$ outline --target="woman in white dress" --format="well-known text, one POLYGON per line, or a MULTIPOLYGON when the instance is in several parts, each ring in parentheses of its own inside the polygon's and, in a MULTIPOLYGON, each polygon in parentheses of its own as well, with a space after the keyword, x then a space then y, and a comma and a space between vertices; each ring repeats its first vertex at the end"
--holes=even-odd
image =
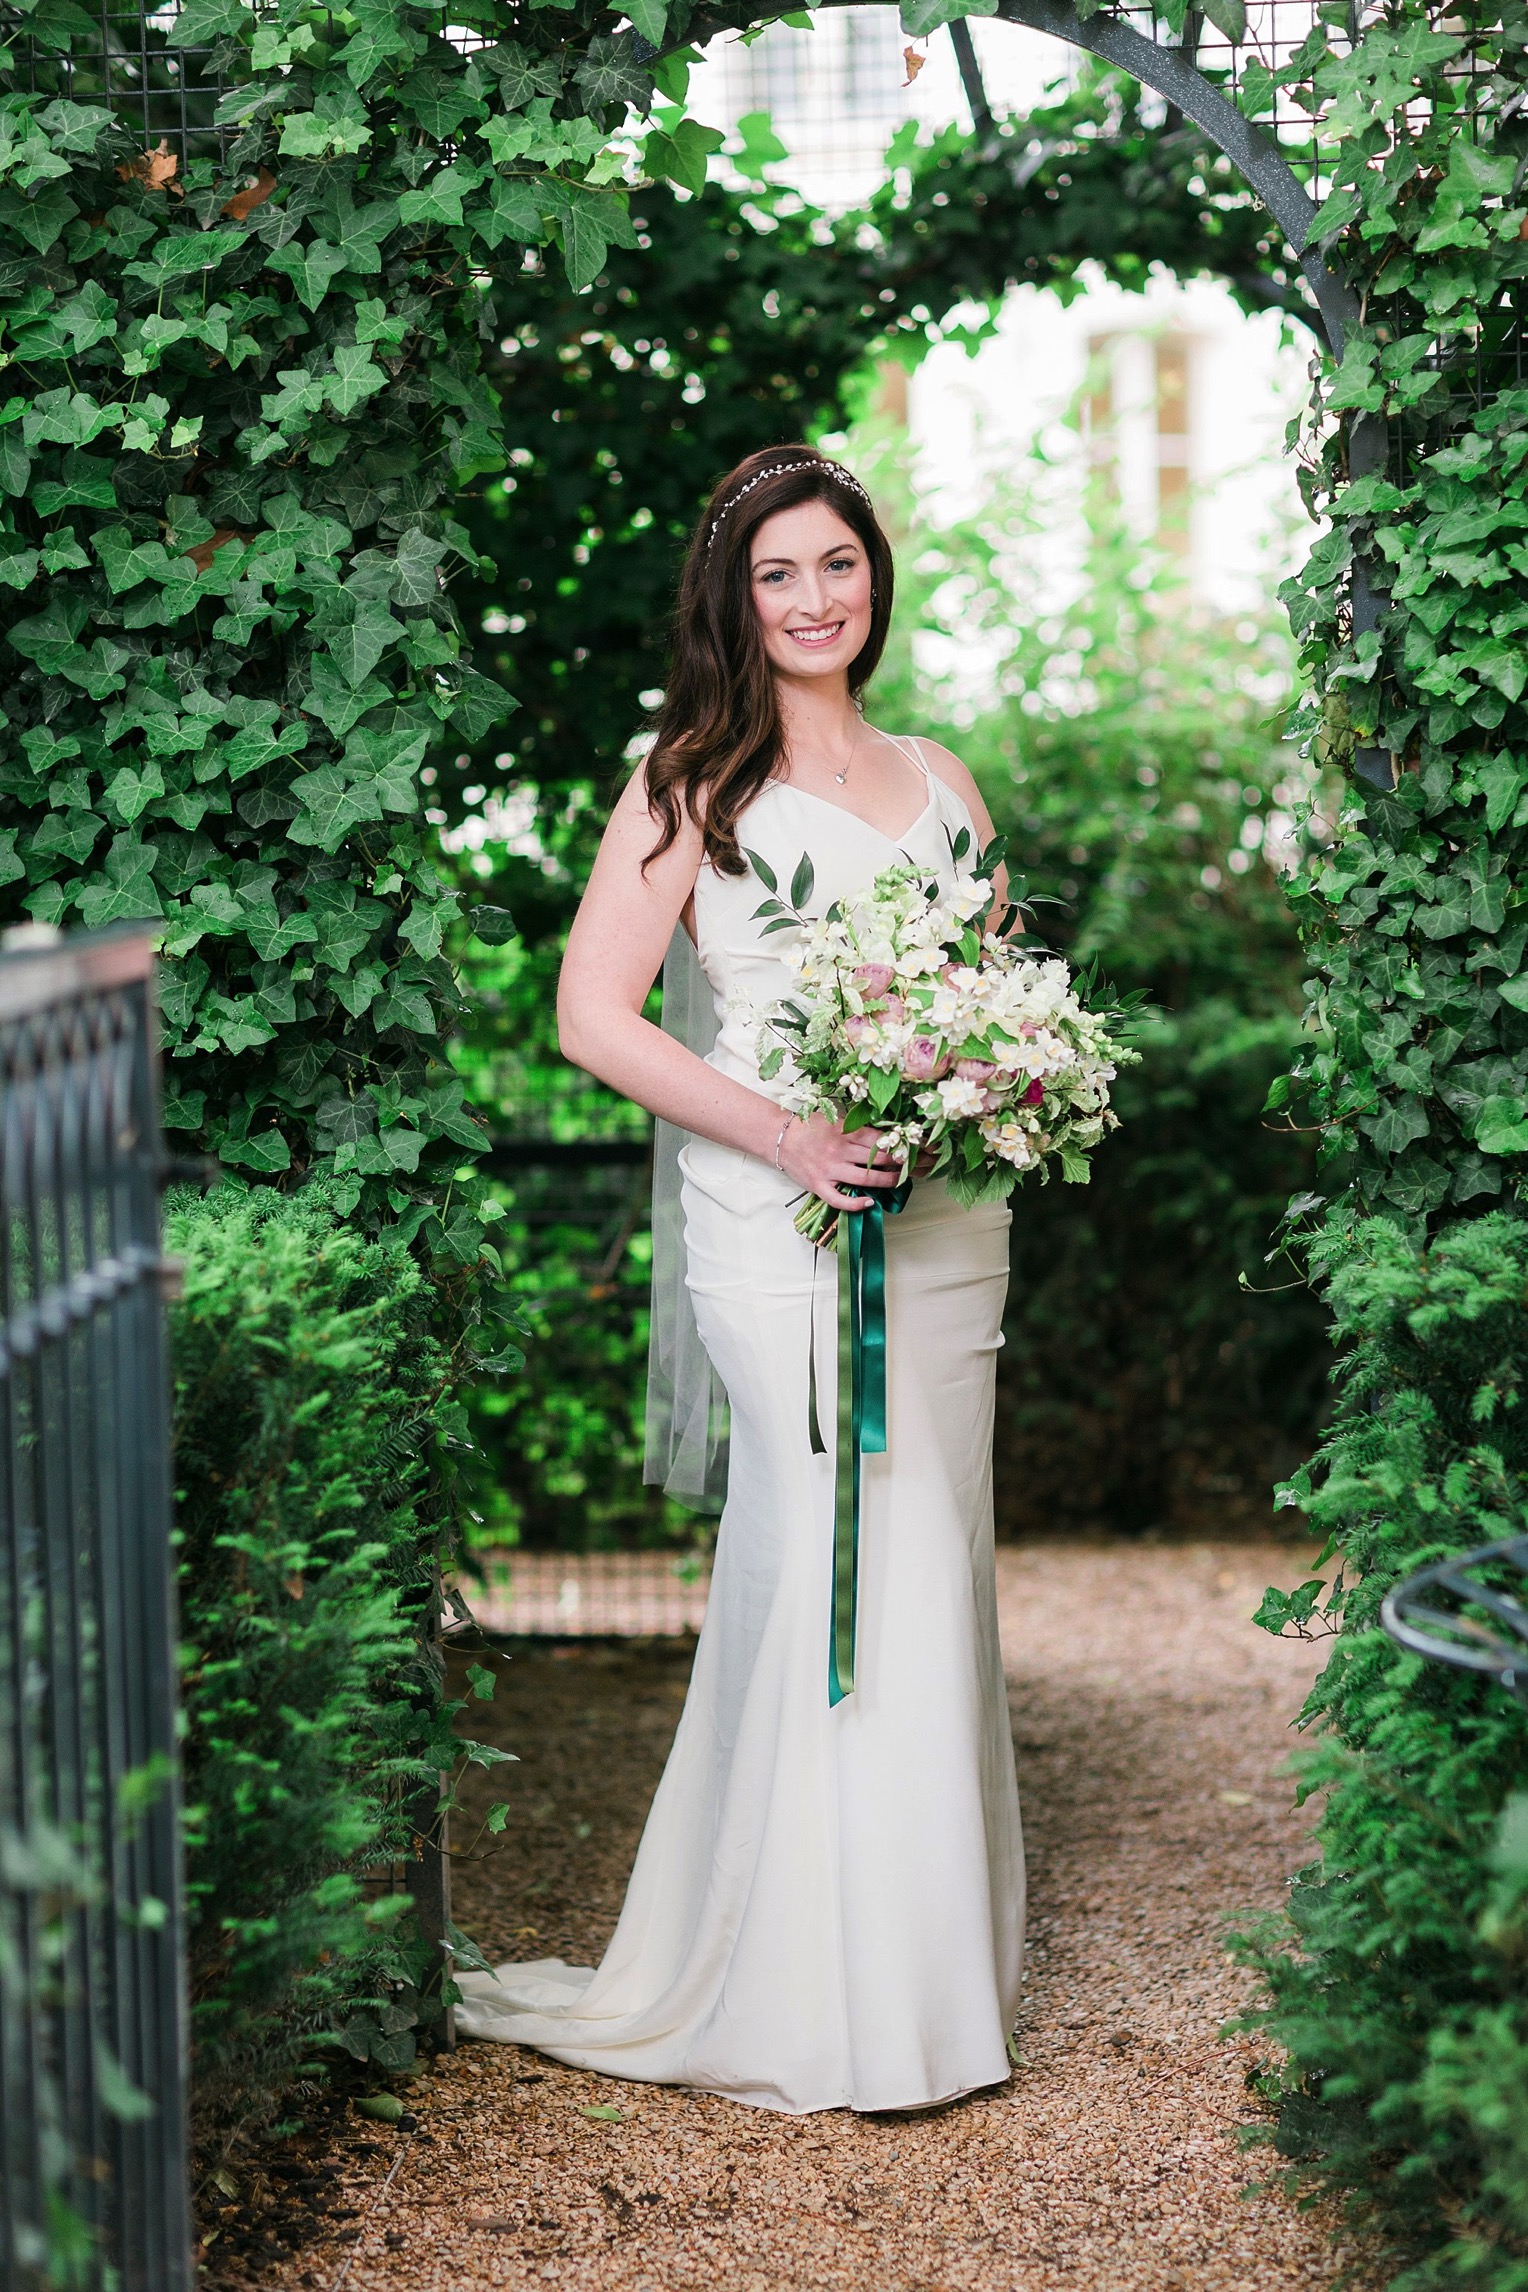
POLYGON ((944 749, 872 731, 856 704, 884 644, 892 597, 891 552, 859 482, 809 447, 751 456, 718 487, 685 564, 670 681, 651 754, 617 803, 570 938, 558 1002, 566 1055, 683 1132, 685 1274, 701 1338, 731 1405, 728 1493, 689 1694, 612 1942, 596 1973, 551 1961, 462 1976, 461 2028, 615 2076, 689 2086, 781 2112, 915 2110, 1003 2080, 1021 1976, 1024 1871, 1018 1799, 996 1622, 990 1493, 994 1371, 1007 1277, 1007 1205, 956 1206, 940 1181, 915 1181, 905 1210, 886 1224, 887 1428, 885 1453, 864 1458, 854 1691, 831 1703, 828 1691, 834 1519, 834 1297, 840 1259, 821 1257, 792 1224, 806 1190, 852 1214, 900 1177, 870 1131, 787 1117, 755 1063, 756 1012, 791 989, 781 943, 753 915, 768 894, 747 853, 787 885, 803 852, 814 862, 813 914, 906 856, 944 879, 993 832, 973 780, 944 749), (705 1061, 641 1016, 677 923, 687 929, 715 998, 720 1031, 705 1061), (815 1453, 808 1426, 813 1334, 827 1454, 815 1453))

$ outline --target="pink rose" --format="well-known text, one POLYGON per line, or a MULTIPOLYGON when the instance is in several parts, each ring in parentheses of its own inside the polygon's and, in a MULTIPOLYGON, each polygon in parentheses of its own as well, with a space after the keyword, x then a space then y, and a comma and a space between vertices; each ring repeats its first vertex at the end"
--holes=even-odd
POLYGON ((904 997, 888 994, 879 1004, 877 1015, 881 1022, 887 1024, 901 1024, 908 1018, 909 1007, 904 997))
POLYGON ((949 1062, 947 1056, 942 1054, 938 1037, 919 1033, 910 1040, 903 1055, 901 1070, 904 1077, 915 1082, 931 1082, 937 1080, 947 1069, 949 1062))
POLYGON ((1034 1107, 1043 1103, 1044 1089, 1042 1082, 1037 1078, 1030 1083, 1019 1103, 1028 1107, 1034 1107))
POLYGON ((866 997, 876 997, 884 995, 890 987, 895 974, 893 966, 875 963, 857 965, 851 976, 866 997))
POLYGON ((851 1014, 845 1021, 845 1035, 851 1045, 858 1048, 875 1037, 878 1030, 876 1020, 871 1017, 851 1014))
POLYGON ((994 1062, 978 1058, 963 1058, 955 1061, 954 1072, 958 1077, 982 1084, 988 1083, 997 1070, 994 1062))

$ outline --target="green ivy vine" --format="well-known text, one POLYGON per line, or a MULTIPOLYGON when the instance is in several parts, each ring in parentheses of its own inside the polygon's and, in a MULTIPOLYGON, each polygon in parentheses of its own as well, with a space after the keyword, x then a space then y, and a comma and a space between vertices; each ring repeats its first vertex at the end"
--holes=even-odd
POLYGON ((464 485, 505 463, 506 414, 480 355, 522 270, 558 258, 575 292, 594 279, 609 247, 636 243, 610 139, 633 104, 653 113, 645 167, 697 187, 716 134, 682 117, 684 61, 651 69, 663 0, 638 0, 632 26, 602 7, 464 8, 449 40, 430 7, 362 0, 351 10, 187 0, 172 35, 181 49, 204 49, 229 92, 185 148, 148 148, 92 89, 101 28, 68 0, 25 1, 6 15, 0 120, 0 594, 5 599, 0 792, 0 898, 10 915, 73 928, 149 916, 162 930, 168 1122, 252 1176, 330 1172, 363 1217, 400 1217, 445 1259, 478 1260, 481 1217, 453 1181, 482 1136, 439 1049, 460 1002, 442 944, 459 904, 433 861, 419 774, 433 745, 471 743, 512 708, 512 697, 474 665, 450 593, 455 575, 484 569, 454 507, 464 485))
POLYGON ((1318 976, 1312 988, 1311 1047, 1293 1081, 1310 1089, 1328 1151, 1346 1156, 1364 1202, 1416 1226, 1520 1194, 1528 1137, 1528 885, 1523 878, 1528 810, 1528 602, 1528 394, 1521 371, 1521 283, 1528 274, 1528 132, 1523 121, 1528 12, 1511 1, 1454 14, 1414 7, 1384 9, 1355 42, 1323 19, 1283 78, 1300 77, 1331 187, 1314 230, 1361 291, 1363 315, 1338 369, 1322 381, 1306 439, 1305 493, 1331 525, 1285 593, 1302 646, 1310 693, 1298 729, 1338 762, 1370 748, 1390 757, 1393 789, 1355 781, 1336 844, 1294 888, 1318 976), (1384 418, 1390 447, 1385 468, 1356 475, 1347 464, 1349 425, 1360 414, 1384 418), (1377 627, 1354 630, 1347 594, 1357 552, 1377 566, 1383 607, 1377 627))

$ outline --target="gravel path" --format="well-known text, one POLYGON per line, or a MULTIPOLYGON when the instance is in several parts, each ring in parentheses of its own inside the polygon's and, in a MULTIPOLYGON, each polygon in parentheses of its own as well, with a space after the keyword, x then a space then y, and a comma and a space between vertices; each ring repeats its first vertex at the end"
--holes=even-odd
MULTIPOLYGON (((1234 2128, 1257 2119, 1244 2085, 1258 2049, 1215 2037, 1241 1991, 1217 1944, 1227 1912, 1276 1902, 1303 1843, 1279 1769, 1315 1655, 1255 1631, 1246 1620, 1266 1582, 1294 1580, 1290 1550, 1241 1545, 1029 1545, 1000 1553, 1000 1595, 1031 1863, 1032 1951, 1017 2069, 1006 2087, 922 2119, 777 2118, 708 2096, 597 2079, 513 2048, 467 2045, 410 2088, 421 2129, 336 2154, 351 2227, 327 2233, 267 2284, 335 2292, 461 2292, 549 2283, 577 2292, 1182 2292, 1261 2292, 1328 2285, 1346 2259, 1321 2214, 1298 2213, 1276 2192, 1250 2195, 1234 2128)), ((671 1645, 519 1649, 481 1729, 521 1754, 505 1852, 459 1873, 458 1918, 492 1954, 597 1959, 618 1910, 626 1872, 682 1699, 687 1658, 671 1645)))

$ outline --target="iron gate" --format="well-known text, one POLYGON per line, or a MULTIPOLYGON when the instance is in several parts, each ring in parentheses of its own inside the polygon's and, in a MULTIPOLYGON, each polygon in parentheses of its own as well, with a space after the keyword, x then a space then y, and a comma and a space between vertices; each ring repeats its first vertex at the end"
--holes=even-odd
POLYGON ((168 1439, 158 1195, 162 1167, 149 937, 140 926, 0 955, 0 1663, 0 2190, 5 2292, 60 2282, 94 2292, 188 2292, 192 2281, 185 2151, 186 2021, 174 1726, 175 1688, 168 1439))

